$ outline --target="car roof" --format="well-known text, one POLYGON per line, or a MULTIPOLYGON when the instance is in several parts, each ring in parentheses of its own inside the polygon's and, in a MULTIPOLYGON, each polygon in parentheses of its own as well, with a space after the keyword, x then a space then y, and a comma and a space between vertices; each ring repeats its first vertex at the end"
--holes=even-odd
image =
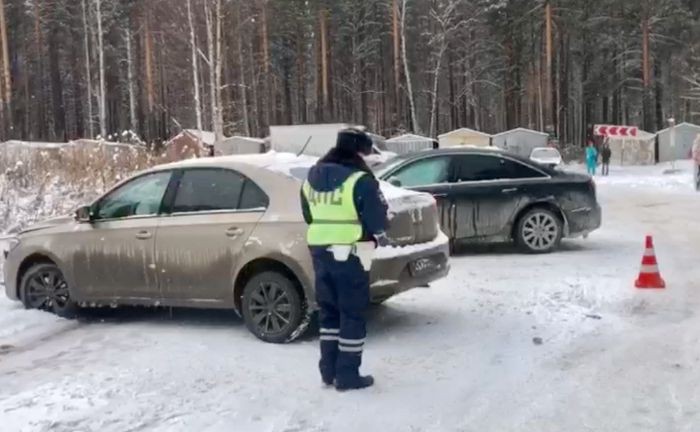
POLYGON ((461 146, 452 147, 436 149, 432 149, 404 154, 398 156, 389 160, 387 163, 394 161, 398 161, 402 164, 409 161, 416 161, 428 157, 433 157, 443 155, 453 156, 454 155, 467 155, 471 154, 478 155, 501 155, 529 166, 534 167, 545 172, 551 176, 552 170, 528 158, 504 150, 497 147, 461 146))
POLYGON ((519 155, 507 151, 497 147, 463 146, 458 146, 454 147, 432 149, 400 155, 395 159, 411 160, 414 159, 419 159, 424 157, 440 155, 484 154, 501 155, 526 163, 531 164, 532 161, 519 155))

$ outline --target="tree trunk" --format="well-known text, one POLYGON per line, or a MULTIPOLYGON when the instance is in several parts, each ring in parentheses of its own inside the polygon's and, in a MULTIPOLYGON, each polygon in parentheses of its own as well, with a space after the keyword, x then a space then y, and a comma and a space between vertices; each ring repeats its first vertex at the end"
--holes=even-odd
POLYGON ((394 115, 393 122, 397 122, 401 117, 401 94, 400 90, 401 66, 401 37, 399 31, 399 0, 393 0, 392 5, 392 26, 393 48, 394 81, 394 115))
POLYGON ((77 29, 72 29, 70 48, 71 56, 75 61, 71 62, 70 68, 71 72, 70 76, 72 84, 72 95, 71 99, 73 112, 72 126, 68 135, 69 139, 85 138, 83 106, 82 99, 81 83, 83 79, 82 74, 82 64, 76 60, 80 58, 81 40, 81 35, 77 29))
POLYGON ((261 128, 269 128, 272 121, 272 99, 273 99, 270 70, 269 37, 267 15, 267 0, 260 0, 261 32, 262 54, 263 54, 262 63, 264 75, 263 78, 263 98, 264 120, 264 125, 261 125, 261 128))
POLYGON ((321 54, 321 80, 322 100, 321 119, 324 120, 329 117, 329 76, 327 30, 327 12, 325 8, 321 8, 319 12, 320 44, 321 54))
POLYGON ((652 131, 653 123, 651 109, 651 81, 650 58, 650 25, 648 11, 644 11, 642 22, 642 63, 643 89, 642 111, 643 113, 643 126, 645 130, 652 131))
POLYGON ((102 17, 101 6, 102 0, 95 0, 96 7, 96 11, 98 47, 99 71, 100 94, 99 95, 99 113, 100 133, 103 139, 107 139, 106 108, 106 92, 105 75, 104 52, 104 37, 102 27, 102 17))
POLYGON ((420 128, 418 123, 415 103, 413 89, 407 56, 406 37, 406 13, 408 0, 402 0, 402 7, 400 24, 401 28, 401 41, 403 62, 410 109, 412 126, 411 128, 415 133, 420 133, 420 128))
POLYGON ((553 58, 552 13, 552 8, 551 1, 547 0, 545 4, 545 59, 546 63, 545 66, 544 101, 544 116, 545 122, 543 130, 549 130, 554 127, 554 120, 553 103, 554 99, 553 94, 553 81, 552 66, 553 58))
POLYGON ((221 0, 216 0, 216 40, 215 49, 216 53, 215 70, 215 91, 217 104, 215 114, 215 130, 217 143, 225 137, 224 136, 223 104, 222 87, 222 65, 223 61, 222 44, 222 23, 223 17, 221 9, 221 0))
POLYGON ((129 106, 129 129, 132 131, 138 131, 138 120, 136 116, 136 99, 134 87, 133 65, 132 44, 130 27, 128 23, 125 32, 125 37, 127 53, 127 78, 128 84, 129 106))
POLYGON ((58 44, 60 40, 58 27, 59 23, 53 23, 51 30, 51 36, 48 41, 49 59, 49 67, 52 96, 53 118, 53 138, 60 141, 66 141, 65 109, 63 95, 63 85, 60 68, 59 49, 58 44))
MULTIPOLYGON (((207 45, 210 88, 210 102, 211 128, 215 135, 215 143, 219 143, 223 138, 223 120, 219 121, 220 117, 219 113, 220 109, 220 99, 221 95, 218 83, 221 74, 219 62, 220 58, 221 45, 220 36, 221 31, 220 26, 220 14, 216 18, 217 24, 214 23, 213 13, 211 7, 210 0, 207 0, 205 4, 205 15, 207 27, 207 45), (213 27, 216 26, 216 31, 213 27)), ((221 9, 217 3, 218 13, 221 9)), ((219 0, 213 0, 218 3, 219 0)))
POLYGON ((85 72, 87 100, 87 121, 86 121, 89 139, 94 137, 93 118, 94 114, 93 109, 92 82, 89 39, 89 25, 88 10, 86 6, 86 0, 82 0, 82 16, 83 20, 84 42, 85 72))
POLYGON ((37 101, 38 108, 37 109, 36 123, 38 131, 32 137, 35 139, 46 139, 48 136, 47 105, 47 101, 45 81, 45 67, 43 51, 44 45, 41 24, 41 10, 39 2, 34 2, 34 24, 35 40, 36 58, 38 66, 37 79, 33 82, 32 86, 38 94, 37 101))
POLYGON ((661 62, 657 56, 654 60, 655 90, 655 99, 656 129, 659 130, 663 129, 665 124, 665 120, 663 112, 663 87, 661 79, 661 62))
POLYGON ((144 34, 144 63, 146 83, 147 109, 146 124, 147 135, 150 140, 156 136, 154 109, 155 107, 155 99, 153 60, 153 39, 150 30, 150 18, 147 10, 144 14, 145 23, 144 34))
POLYGON ((240 90, 243 120, 243 130, 246 136, 251 136, 251 128, 248 107, 247 93, 248 91, 246 83, 245 68, 243 45, 243 38, 244 30, 243 32, 242 8, 239 7, 237 15, 236 44, 237 42, 238 57, 240 81, 240 90))
MULTIPOLYGON (((0 48, 3 54, 2 58, 3 66, 4 88, 4 102, 7 108, 7 114, 9 118, 8 124, 12 125, 11 113, 12 115, 12 78, 10 72, 10 61, 6 22, 5 13, 4 0, 0 0, 0 38, 1 44, 0 48)), ((3 97, 0 97, 0 101, 2 101, 3 97)))
POLYGON ((447 41, 443 40, 438 50, 433 78, 431 98, 430 125, 429 133, 432 138, 436 138, 437 116, 439 80, 444 54, 447 49, 447 41))
POLYGON ((202 131, 203 124, 202 119, 202 110, 200 96, 199 73, 199 66, 197 52, 197 48, 193 16, 191 4, 191 0, 187 0, 187 5, 188 21, 190 33, 191 60, 193 80, 196 126, 198 131, 202 131))

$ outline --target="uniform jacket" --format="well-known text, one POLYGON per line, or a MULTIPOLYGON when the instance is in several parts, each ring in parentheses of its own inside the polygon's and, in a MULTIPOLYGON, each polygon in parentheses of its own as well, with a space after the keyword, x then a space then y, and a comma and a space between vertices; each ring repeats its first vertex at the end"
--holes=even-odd
MULTIPOLYGON (((384 233, 388 225, 387 216, 388 207, 379 187, 379 183, 373 175, 368 173, 358 180, 353 191, 354 202, 363 230, 362 241, 369 241, 384 233)), ((343 164, 321 161, 312 167, 308 175, 308 180, 312 188, 319 192, 329 192, 338 188, 353 173, 361 169, 343 164)), ((302 191, 301 196, 301 204, 304 217, 307 224, 311 224, 313 220, 307 200, 302 191)))

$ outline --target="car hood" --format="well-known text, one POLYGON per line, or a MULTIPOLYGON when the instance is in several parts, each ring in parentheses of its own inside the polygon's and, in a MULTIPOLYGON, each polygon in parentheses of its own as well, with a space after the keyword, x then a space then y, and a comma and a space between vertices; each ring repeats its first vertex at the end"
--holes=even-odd
POLYGON ((29 226, 22 229, 15 233, 14 234, 20 235, 53 228, 58 226, 70 224, 75 222, 75 220, 72 216, 66 215, 64 216, 56 217, 45 220, 29 226))

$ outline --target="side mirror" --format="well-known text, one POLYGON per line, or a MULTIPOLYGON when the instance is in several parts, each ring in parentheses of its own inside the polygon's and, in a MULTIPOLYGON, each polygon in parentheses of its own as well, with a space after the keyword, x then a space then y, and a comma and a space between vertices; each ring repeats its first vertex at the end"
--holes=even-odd
POLYGON ((83 223, 87 222, 91 222, 92 218, 91 206, 83 206, 78 208, 75 212, 75 221, 83 223))
POLYGON ((394 186, 398 187, 402 187, 402 183, 399 179, 395 177, 392 177, 388 179, 388 182, 394 186))

